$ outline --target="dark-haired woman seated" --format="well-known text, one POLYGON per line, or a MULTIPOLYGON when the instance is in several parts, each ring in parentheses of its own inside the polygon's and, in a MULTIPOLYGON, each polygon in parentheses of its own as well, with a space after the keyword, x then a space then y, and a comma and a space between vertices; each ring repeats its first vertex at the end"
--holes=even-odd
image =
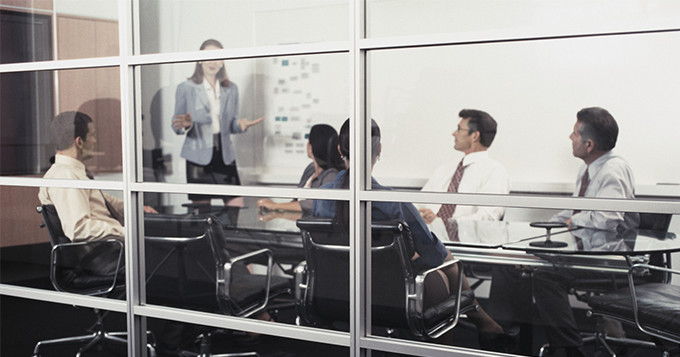
MULTIPOLYGON (((337 175, 339 171, 345 169, 345 164, 337 150, 338 140, 338 135, 335 129, 329 125, 325 124, 317 124, 311 127, 308 139, 307 148, 307 155, 313 161, 305 169, 301 177, 298 187, 303 188, 318 188, 333 181, 337 175)), ((313 200, 295 200, 287 202, 275 202, 269 199, 265 198, 258 200, 257 204, 260 208, 272 211, 279 210, 279 211, 300 212, 305 215, 310 215, 313 207, 313 200)), ((301 214, 293 216, 296 219, 300 218, 301 214)))

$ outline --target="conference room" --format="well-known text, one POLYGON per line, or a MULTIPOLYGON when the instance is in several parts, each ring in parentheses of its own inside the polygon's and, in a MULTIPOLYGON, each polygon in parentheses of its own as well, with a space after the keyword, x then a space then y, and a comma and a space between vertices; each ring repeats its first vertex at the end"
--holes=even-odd
POLYGON ((510 6, 501 2, 295 1, 284 4, 268 1, 103 1, 96 6, 68 0, 34 2, 2 0, 2 93, 0 183, 0 293, 2 354, 159 356, 257 352, 261 356, 375 355, 598 355, 659 356, 678 352, 677 318, 649 318, 677 314, 677 309, 647 296, 653 290, 680 297, 675 273, 680 247, 680 165, 674 157, 679 73, 677 6, 673 1, 524 2, 510 6), (591 194, 578 194, 587 162, 578 150, 579 110, 602 107, 617 122, 616 144, 610 152, 630 170, 629 194, 593 193, 597 177, 591 176, 591 194), (458 163, 471 154, 463 140, 484 133, 463 109, 482 111, 496 122, 493 139, 481 151, 502 170, 486 178, 503 182, 501 190, 453 191, 433 187, 432 181, 447 167, 447 186, 458 163), (83 192, 120 205, 119 236, 94 237, 66 227, 75 207, 41 199, 41 192, 83 192), (66 112, 81 112, 93 119, 83 143, 95 145, 87 155, 74 156, 82 177, 44 176, 68 156, 53 140, 53 117, 66 112), (612 227, 566 224, 555 218, 562 211, 596 216, 637 217, 633 226, 612 227), (432 303, 433 279, 444 277, 446 297, 432 303), (444 206, 456 206, 451 220, 426 216, 444 206), (92 273, 105 257, 116 268, 109 274, 92 273), (614 298, 630 303, 617 312, 609 309, 614 298), (422 239, 436 247, 438 257, 432 261, 422 239), (576 333, 567 345, 554 335, 576 333), (495 212, 489 216, 464 217, 466 212, 495 212), (319 145, 316 133, 323 127, 327 134, 319 145), (559 290, 559 303, 545 297, 559 290), (569 316, 553 320, 558 309, 569 316))

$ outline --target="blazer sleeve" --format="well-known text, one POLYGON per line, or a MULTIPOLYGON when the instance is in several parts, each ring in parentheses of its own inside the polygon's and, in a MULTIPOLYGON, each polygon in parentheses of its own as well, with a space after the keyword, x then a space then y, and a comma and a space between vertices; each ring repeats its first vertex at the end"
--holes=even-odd
MULTIPOLYGON (((187 97, 188 95, 187 91, 188 87, 183 83, 182 83, 177 86, 175 97, 175 108, 172 120, 171 121, 171 126, 175 115, 182 115, 188 113, 187 97)), ((173 128, 176 134, 183 134, 190 130, 193 126, 193 122, 189 128, 181 128, 176 130, 173 128)))

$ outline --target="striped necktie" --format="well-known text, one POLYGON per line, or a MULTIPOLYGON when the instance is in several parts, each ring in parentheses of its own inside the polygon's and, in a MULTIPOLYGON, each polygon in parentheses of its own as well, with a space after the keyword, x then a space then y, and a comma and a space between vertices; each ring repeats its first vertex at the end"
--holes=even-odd
MULTIPOLYGON (((589 178, 588 168, 586 168, 586 169, 583 175, 582 174, 578 197, 584 197, 586 191, 590 181, 589 178)), ((572 214, 576 214, 581 212, 581 210, 574 210, 572 214)))
MULTIPOLYGON (((455 212, 456 206, 455 204, 443 204, 436 215, 442 219, 445 225, 448 233, 451 240, 457 240, 457 224, 448 222, 449 220, 455 212)), ((457 167, 455 172, 448 187, 447 192, 458 192, 458 188, 460 184, 465 167, 463 164, 463 160, 461 160, 457 167)))

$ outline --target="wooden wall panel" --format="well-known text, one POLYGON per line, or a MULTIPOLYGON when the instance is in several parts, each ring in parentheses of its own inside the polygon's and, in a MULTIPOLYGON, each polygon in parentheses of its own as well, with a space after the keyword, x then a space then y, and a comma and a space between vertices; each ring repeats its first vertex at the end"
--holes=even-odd
POLYGON ((28 9, 45 10, 53 10, 53 0, 0 0, 0 5, 4 5, 8 6, 24 8, 28 9))
MULTIPOLYGON (((95 68, 93 69, 59 71, 58 99, 60 111, 79 110, 91 116, 95 122, 97 130, 97 149, 101 154, 85 163, 93 173, 112 172, 122 172, 122 141, 120 121, 120 77, 118 68, 95 68)), ((118 23, 112 21, 63 16, 59 16, 57 22, 58 42, 58 59, 65 59, 100 57, 118 55, 118 23)))
POLYGON ((0 246, 3 247, 48 242, 49 238, 46 230, 40 228, 40 224, 42 219, 35 209, 39 204, 38 195, 39 188, 35 187, 0 186, 0 246))

